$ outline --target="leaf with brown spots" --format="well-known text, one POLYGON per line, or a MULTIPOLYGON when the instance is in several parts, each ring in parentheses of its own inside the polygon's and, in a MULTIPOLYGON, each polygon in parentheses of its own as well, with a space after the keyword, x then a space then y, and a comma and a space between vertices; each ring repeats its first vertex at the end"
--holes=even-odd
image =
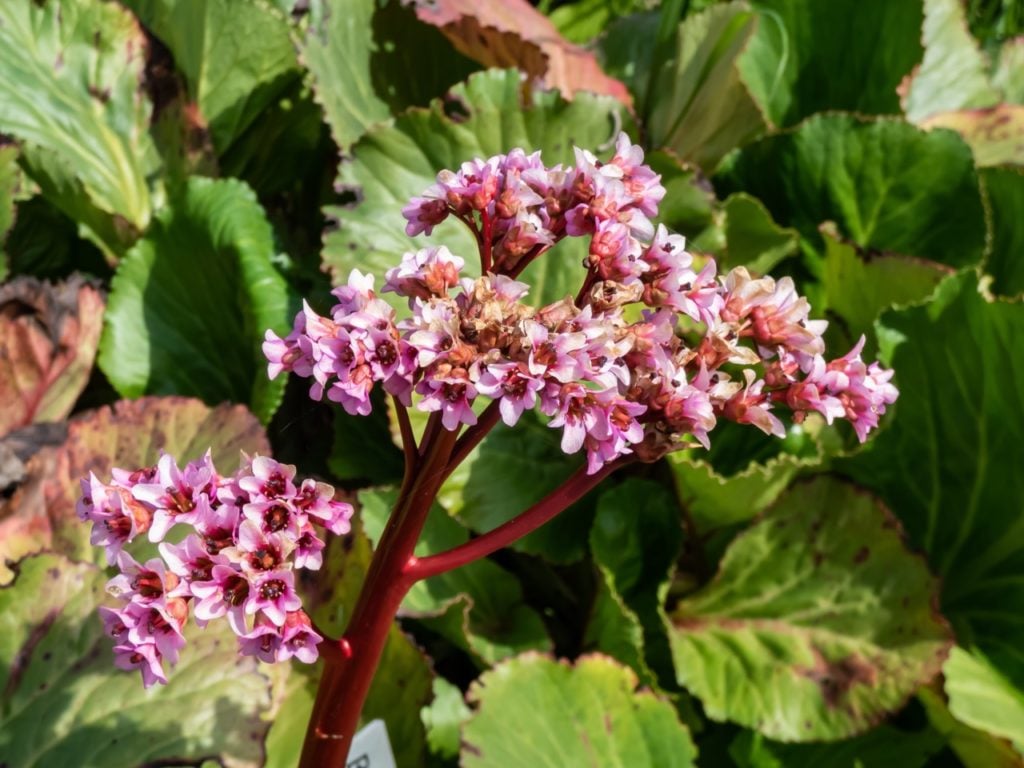
POLYGON ((505 661, 482 675, 471 687, 466 698, 477 710, 463 728, 462 768, 517 768, 585 766, 592 768, 691 768, 697 752, 688 732, 670 703, 645 690, 637 691, 637 678, 633 671, 610 658, 597 654, 579 658, 573 666, 533 652, 505 661))
POLYGON ((952 642, 950 628, 937 612, 937 585, 921 558, 908 553, 897 521, 870 496, 836 480, 824 477, 795 487, 728 548, 715 579, 699 593, 679 604, 673 616, 672 644, 678 680, 702 701, 709 718, 737 722, 783 742, 840 739, 862 732, 900 708, 916 689, 937 675, 952 642))
POLYGON ((920 122, 921 127, 928 129, 945 128, 953 130, 960 134, 973 151, 977 165, 982 167, 1006 164, 1024 165, 1024 106, 1012 104, 1000 104, 992 107, 940 113, 931 116, 920 122))
POLYGON ((0 507, 0 584, 10 578, 2 563, 42 549, 51 549, 80 561, 101 561, 103 552, 89 545, 89 527, 78 520, 73 509, 80 492, 79 479, 94 471, 102 480, 109 480, 111 467, 138 468, 154 464, 163 450, 184 461, 198 458, 210 447, 214 462, 225 474, 236 470, 241 451, 269 454, 270 448, 262 427, 244 406, 225 404, 212 409, 196 399, 177 397, 153 397, 121 402, 82 415, 69 424, 67 438, 60 447, 43 449, 28 462, 26 479, 7 503, 0 507))
POLYGON ((103 766, 107 768, 132 768, 139 765, 198 764, 208 758, 238 768, 263 764, 262 742, 269 724, 260 717, 270 704, 269 682, 258 670, 256 660, 237 655, 236 641, 226 622, 218 621, 201 631, 191 624, 186 630, 187 644, 167 686, 144 690, 138 672, 122 672, 113 665, 112 640, 105 636, 96 608, 108 600, 104 592, 105 574, 97 567, 44 553, 18 562, 16 581, 0 590, 0 761, 19 768, 45 768, 49 766, 103 766))
POLYGON ((438 27, 460 52, 488 67, 519 67, 531 78, 539 79, 548 87, 560 90, 566 98, 571 98, 577 91, 584 90, 615 97, 627 105, 632 103, 629 91, 623 83, 603 72, 594 54, 564 39, 550 20, 525 0, 415 0, 416 16, 422 21, 438 27))
POLYGON ((62 284, 53 285, 28 277, 21 277, 0 286, 0 436, 34 422, 59 421, 67 416, 89 378, 101 331, 104 303, 99 291, 79 277, 74 277, 62 284))

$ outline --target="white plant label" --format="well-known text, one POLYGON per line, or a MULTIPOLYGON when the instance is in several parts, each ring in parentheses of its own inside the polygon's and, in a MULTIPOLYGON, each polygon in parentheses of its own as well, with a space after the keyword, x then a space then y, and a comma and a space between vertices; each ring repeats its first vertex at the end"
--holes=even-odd
POLYGON ((370 722, 355 735, 347 760, 345 768, 397 768, 384 721, 379 718, 370 722))

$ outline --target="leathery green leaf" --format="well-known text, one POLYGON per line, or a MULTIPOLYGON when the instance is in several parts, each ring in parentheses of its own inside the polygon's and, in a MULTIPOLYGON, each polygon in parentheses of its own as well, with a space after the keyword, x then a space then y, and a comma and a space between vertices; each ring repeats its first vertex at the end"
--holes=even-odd
POLYGON ((719 191, 745 191, 762 200, 778 223, 796 228, 807 242, 821 249, 820 223, 834 220, 840 233, 862 248, 882 250, 930 259, 954 267, 977 264, 984 251, 986 231, 979 184, 970 150, 957 134, 941 130, 926 132, 901 121, 885 118, 869 119, 838 113, 813 116, 792 130, 763 139, 743 149, 715 179, 719 191))
POLYGON ((751 0, 760 18, 756 33, 738 63, 744 82, 775 125, 789 126, 814 113, 837 109, 851 110, 863 114, 895 114, 900 112, 896 86, 922 58, 921 37, 922 10, 920 0, 831 0, 825 4, 811 0, 751 0))
POLYGON ((25 158, 30 172, 54 203, 76 218, 83 218, 97 241, 116 253, 148 226, 153 204, 147 176, 153 169, 155 154, 148 132, 150 104, 141 91, 145 44, 142 32, 132 15, 115 4, 73 0, 40 4, 30 0, 11 0, 0 5, 0 131, 28 143, 31 152, 25 158))
POLYGON ((697 750, 671 704, 646 691, 636 692, 637 679, 631 670, 602 655, 583 657, 573 666, 536 654, 526 654, 507 661, 482 675, 471 687, 468 698, 478 709, 464 727, 461 760, 463 768, 561 768, 585 764, 597 768, 628 766, 635 768, 682 768, 693 765, 697 750), (515 712, 516 727, 509 728, 509 713, 515 712))
POLYGON ((285 334, 291 319, 287 285, 273 265, 274 243, 270 226, 252 191, 240 181, 193 178, 126 257, 113 280, 99 357, 100 367, 123 396, 134 397, 144 394, 178 394, 198 396, 212 405, 225 400, 248 404, 264 423, 269 420, 279 403, 285 379, 269 382, 261 346, 267 328, 285 334))
POLYGON ((1003 676, 1024 691, 1024 650, 1016 640, 1024 630, 1024 520, 1009 499, 1024 498, 1024 476, 1019 470, 1019 447, 1024 439, 1024 362, 1016 351, 1024 328, 1024 303, 992 300, 979 292, 978 277, 969 272, 945 280, 930 303, 884 314, 878 322, 884 360, 896 370, 902 394, 890 425, 860 453, 836 467, 877 492, 904 523, 913 544, 925 551, 933 568, 943 578, 942 609, 952 622, 960 644, 978 649, 1003 676))
POLYGON ((241 765, 257 766, 262 757, 262 740, 268 726, 259 716, 270 704, 269 681, 258 672, 257 661, 237 654, 237 642, 225 622, 215 622, 202 631, 192 626, 179 663, 168 675, 169 684, 145 690, 137 672, 123 672, 114 667, 111 639, 105 635, 96 607, 107 602, 104 587, 107 578, 99 568, 45 553, 20 561, 14 583, 0 589, 0 751, 11 766, 96 765, 125 768, 170 760, 185 762, 210 757, 229 758, 241 765))
POLYGON ((185 79, 190 97, 198 106, 218 153, 222 153, 300 73, 287 18, 263 0, 128 0, 126 4, 140 19, 172 52, 175 64, 185 79))
POLYGON ((782 741, 833 740, 861 733, 904 704, 909 695, 937 674, 951 643, 950 630, 934 608, 937 586, 921 558, 908 553, 895 519, 870 496, 834 479, 820 478, 793 488, 760 520, 734 540, 721 562, 719 573, 707 587, 678 605, 673 615, 672 645, 679 682, 700 699, 709 718, 736 722, 782 741))

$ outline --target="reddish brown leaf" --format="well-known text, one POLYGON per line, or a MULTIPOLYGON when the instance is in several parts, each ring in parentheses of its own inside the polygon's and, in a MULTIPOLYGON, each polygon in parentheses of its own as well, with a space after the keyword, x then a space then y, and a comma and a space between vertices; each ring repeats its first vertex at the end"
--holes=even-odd
POLYGON ((195 399, 179 397, 150 397, 132 401, 123 401, 82 415, 69 424, 67 440, 60 447, 43 449, 28 462, 26 479, 6 504, 0 502, 0 584, 10 577, 2 563, 48 548, 77 560, 93 560, 103 556, 89 545, 89 527, 78 521, 73 508, 80 492, 79 479, 94 471, 103 481, 109 480, 111 467, 138 468, 155 464, 162 450, 174 455, 182 462, 197 458, 211 447, 214 462, 222 472, 231 473, 238 467, 240 451, 269 454, 270 448, 261 424, 244 406, 225 404, 212 408, 195 399))
POLYGON ((517 67, 550 87, 559 89, 568 99, 579 89, 612 96, 632 107, 630 93, 622 82, 605 74, 592 53, 565 40, 549 19, 524 0, 414 0, 417 15, 420 20, 439 28, 461 53, 489 67, 517 67))
POLYGON ((99 291, 77 276, 62 284, 53 285, 24 276, 0 286, 0 437, 13 429, 35 422, 61 420, 67 416, 88 380, 101 331, 104 303, 99 291))

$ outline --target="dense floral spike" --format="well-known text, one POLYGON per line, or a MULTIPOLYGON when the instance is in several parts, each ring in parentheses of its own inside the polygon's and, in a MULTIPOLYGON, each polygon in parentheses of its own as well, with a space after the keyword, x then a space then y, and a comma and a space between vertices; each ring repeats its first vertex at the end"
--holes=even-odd
POLYGON ((892 373, 859 360, 863 339, 848 355, 828 363, 824 357, 824 321, 810 320, 808 300, 798 295, 791 279, 756 278, 741 266, 719 277, 713 260, 699 260, 685 250, 685 240, 651 221, 665 192, 657 175, 643 163, 643 151, 621 134, 610 162, 577 148, 575 167, 544 167, 539 155, 518 150, 438 173, 437 182, 403 209, 409 235, 427 232, 450 215, 469 225, 480 244, 483 277, 458 280, 465 261, 442 247, 407 253, 399 266, 389 271, 384 289, 408 298, 412 316, 402 321, 373 291, 373 279, 354 270, 347 285, 334 291, 339 300, 328 320, 306 307, 285 339, 268 332, 264 346, 271 378, 286 370, 314 379, 311 395, 318 399, 325 393, 351 413, 369 413, 371 391, 377 382, 404 404, 439 413, 445 430, 476 424, 480 396, 499 401, 502 420, 512 426, 529 407, 550 416, 549 426, 562 429, 562 449, 571 454, 585 447, 590 473, 620 456, 635 452, 648 461, 694 441, 706 447, 719 417, 754 426, 769 434, 785 435, 785 427, 773 410, 784 406, 798 422, 811 412, 851 421, 861 442, 899 393, 889 382, 892 373), (529 287, 514 278, 563 237, 591 238, 579 295, 537 310, 521 302, 529 287), (623 307, 641 304, 640 320, 626 321, 623 307))
POLYGON ((315 632, 294 589, 294 568, 319 569, 323 545, 318 526, 337 534, 348 532, 352 505, 334 500, 334 488, 308 479, 296 484, 294 468, 263 456, 247 457, 234 477, 220 477, 208 455, 180 470, 173 456, 163 454, 155 467, 130 473, 115 468, 111 485, 102 483, 93 475, 83 481, 78 516, 93 523, 93 543, 105 546, 108 560, 121 571, 108 582, 107 590, 125 604, 119 609, 101 608, 105 630, 115 641, 116 665, 126 669, 141 669, 144 686, 166 682, 165 664, 174 665, 185 642, 183 628, 191 612, 199 626, 224 616, 239 637, 240 652, 268 661, 282 661, 294 656, 307 663, 315 662, 320 635, 315 632), (145 532, 158 546, 161 557, 139 564, 123 547, 145 532), (166 537, 181 529, 188 531, 174 543, 166 537))

